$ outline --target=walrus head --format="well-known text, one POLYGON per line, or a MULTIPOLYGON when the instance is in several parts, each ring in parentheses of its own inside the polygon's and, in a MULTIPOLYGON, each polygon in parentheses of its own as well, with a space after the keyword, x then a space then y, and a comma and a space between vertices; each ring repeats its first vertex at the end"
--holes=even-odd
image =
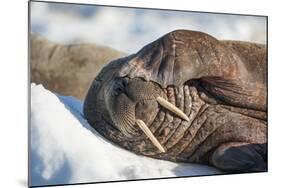
POLYGON ((161 85, 153 81, 148 81, 140 77, 132 78, 128 75, 124 76, 120 76, 123 65, 131 60, 133 56, 129 56, 112 62, 104 68, 95 80, 94 83, 88 93, 84 107, 84 114, 90 122, 99 115, 94 112, 98 112, 104 117, 100 117, 108 122, 105 122, 122 133, 125 137, 129 139, 133 137, 135 138, 141 135, 142 131, 146 135, 159 150, 163 152, 165 151, 161 145, 149 129, 148 126, 152 123, 160 108, 166 108, 176 115, 187 120, 187 116, 174 105, 167 101, 166 96, 161 85))
POLYGON ((163 108, 184 121, 189 121, 188 115, 167 100, 167 87, 171 86, 175 88, 181 87, 190 80, 199 80, 199 83, 206 93, 210 94, 212 98, 230 105, 243 107, 260 110, 265 109, 265 97, 263 87, 257 88, 260 84, 253 81, 241 58, 232 50, 216 39, 204 33, 191 31, 179 30, 167 34, 144 47, 138 52, 129 56, 115 60, 104 67, 95 79, 92 84, 85 99, 84 108, 84 114, 89 123, 102 134, 116 142, 120 142, 122 146, 126 147, 124 140, 136 139, 144 133, 161 152, 165 151, 154 135, 149 129, 150 124, 153 122, 159 110, 163 108))

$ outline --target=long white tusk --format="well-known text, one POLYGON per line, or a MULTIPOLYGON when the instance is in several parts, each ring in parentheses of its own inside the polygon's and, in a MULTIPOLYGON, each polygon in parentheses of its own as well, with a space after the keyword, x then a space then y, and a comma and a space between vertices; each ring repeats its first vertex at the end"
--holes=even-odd
POLYGON ((142 120, 138 119, 137 118, 136 123, 146 135, 151 141, 161 152, 165 152, 165 149, 163 147, 156 138, 145 123, 142 120))
POLYGON ((189 121, 189 119, 186 114, 183 113, 185 112, 183 112, 178 108, 174 105, 163 98, 161 97, 157 97, 156 99, 160 105, 161 105, 170 111, 177 115, 183 119, 187 121, 189 121))

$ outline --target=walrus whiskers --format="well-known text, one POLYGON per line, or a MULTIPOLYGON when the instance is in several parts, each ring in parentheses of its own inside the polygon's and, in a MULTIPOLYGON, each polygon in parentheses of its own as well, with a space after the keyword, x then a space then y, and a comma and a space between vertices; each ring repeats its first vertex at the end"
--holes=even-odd
POLYGON ((137 119, 136 122, 136 123, 140 128, 146 135, 151 141, 161 152, 165 152, 165 149, 163 147, 156 138, 145 123, 141 120, 137 119))
POLYGON ((183 119, 187 121, 189 121, 189 119, 186 114, 183 113, 185 112, 183 112, 177 107, 163 98, 161 97, 157 97, 156 99, 159 104, 170 111, 177 115, 183 119))

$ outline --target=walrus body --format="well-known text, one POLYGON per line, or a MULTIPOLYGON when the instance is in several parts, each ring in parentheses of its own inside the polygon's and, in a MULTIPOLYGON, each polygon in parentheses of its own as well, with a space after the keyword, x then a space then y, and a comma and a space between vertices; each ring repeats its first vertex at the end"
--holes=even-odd
POLYGON ((167 34, 143 48, 135 54, 113 61, 103 68, 91 85, 84 103, 84 114, 89 123, 103 136, 120 146, 135 153, 155 158, 179 162, 191 162, 211 165, 227 172, 242 172, 267 171, 267 65, 266 61, 267 57, 265 46, 246 42, 226 41, 220 41, 204 33, 184 30, 178 30, 167 34), (163 147, 165 152, 158 150, 136 124, 137 119, 142 120, 163 147), (182 111, 188 118, 184 119, 167 109, 162 107, 157 101, 159 97, 168 101, 182 111))

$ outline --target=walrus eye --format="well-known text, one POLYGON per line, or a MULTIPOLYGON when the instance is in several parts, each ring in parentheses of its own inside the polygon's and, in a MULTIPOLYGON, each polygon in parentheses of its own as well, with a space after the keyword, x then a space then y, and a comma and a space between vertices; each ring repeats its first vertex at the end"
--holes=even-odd
POLYGON ((114 93, 115 95, 119 95, 123 90, 121 87, 117 87, 116 89, 115 87, 114 93))
POLYGON ((121 79, 117 81, 114 87, 114 95, 116 96, 125 91, 125 87, 127 86, 128 80, 126 79, 121 79))
POLYGON ((114 94, 116 96, 117 96, 124 91, 124 89, 118 85, 114 87, 113 95, 114 94))

